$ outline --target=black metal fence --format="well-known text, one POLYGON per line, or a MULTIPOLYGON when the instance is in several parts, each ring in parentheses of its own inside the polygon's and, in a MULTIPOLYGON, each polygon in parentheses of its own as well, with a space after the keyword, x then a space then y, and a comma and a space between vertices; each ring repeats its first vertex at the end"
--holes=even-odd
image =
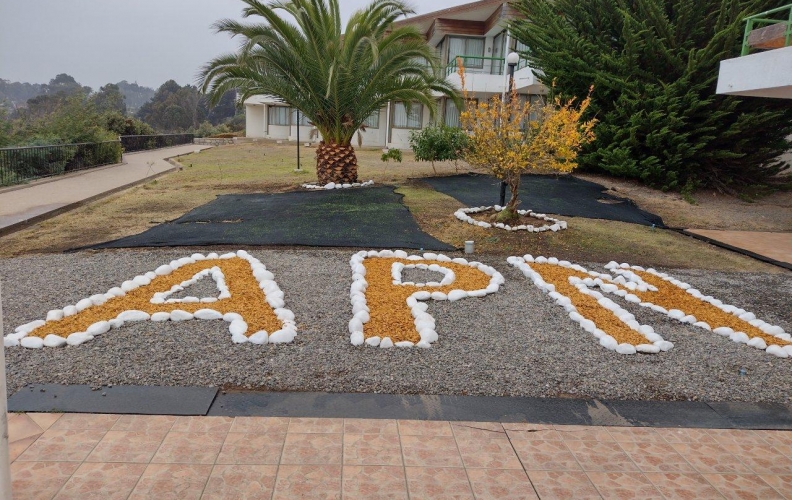
POLYGON ((8 186, 23 183, 30 180, 121 162, 122 148, 120 141, 107 141, 107 142, 9 148, 0 149, 0 186, 8 186))
POLYGON ((185 144, 192 144, 194 139, 194 134, 164 134, 162 135, 141 135, 121 136, 120 140, 125 152, 131 152, 155 149, 185 144))

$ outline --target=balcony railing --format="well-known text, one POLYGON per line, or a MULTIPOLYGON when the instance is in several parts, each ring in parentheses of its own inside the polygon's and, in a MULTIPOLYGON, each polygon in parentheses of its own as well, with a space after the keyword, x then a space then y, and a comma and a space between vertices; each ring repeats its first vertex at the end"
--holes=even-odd
POLYGON ((743 56, 748 55, 752 49, 773 49, 787 47, 792 45, 792 4, 784 6, 745 18, 746 24, 741 54, 743 56))
POLYGON ((504 75, 505 58, 499 58, 475 56, 465 56, 459 55, 449 60, 446 70, 446 76, 450 76, 458 71, 458 66, 460 61, 467 74, 477 74, 500 75, 504 75))

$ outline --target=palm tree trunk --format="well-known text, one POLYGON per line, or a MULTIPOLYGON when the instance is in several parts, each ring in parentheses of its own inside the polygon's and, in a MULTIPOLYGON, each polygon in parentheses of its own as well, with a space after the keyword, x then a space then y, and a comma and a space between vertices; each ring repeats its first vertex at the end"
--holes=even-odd
POLYGON ((358 182, 358 169, 357 160, 354 148, 350 145, 344 145, 329 143, 323 141, 319 143, 316 151, 317 169, 317 177, 320 185, 325 185, 331 182, 338 184, 353 183, 358 182))

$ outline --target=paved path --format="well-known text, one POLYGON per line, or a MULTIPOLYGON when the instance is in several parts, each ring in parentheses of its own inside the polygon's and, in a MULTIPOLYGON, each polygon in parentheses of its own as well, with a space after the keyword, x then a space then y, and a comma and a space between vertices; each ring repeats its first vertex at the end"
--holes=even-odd
POLYGON ((163 159, 210 147, 198 145, 185 145, 152 151, 124 154, 125 164, 99 168, 55 179, 36 182, 22 188, 0 192, 0 232, 14 225, 43 215, 55 213, 67 207, 87 201, 164 172, 175 167, 163 159), (154 162, 150 167, 149 162, 154 162))
POLYGON ((289 499, 304 498, 523 499, 644 498, 750 498, 771 499, 792 498, 792 431, 772 431, 625 427, 592 427, 435 421, 244 417, 199 417, 23 413, 10 415, 9 426, 14 498, 81 499, 86 498, 183 499, 260 498, 289 499))
POLYGON ((792 233, 770 232, 738 231, 688 229, 687 231, 739 248, 770 258, 777 261, 792 264, 792 233))

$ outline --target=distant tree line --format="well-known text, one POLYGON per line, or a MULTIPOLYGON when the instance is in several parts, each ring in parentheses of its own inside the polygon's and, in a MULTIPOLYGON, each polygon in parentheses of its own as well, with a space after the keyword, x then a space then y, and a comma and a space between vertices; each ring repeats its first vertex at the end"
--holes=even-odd
POLYGON ((0 147, 74 143, 79 142, 98 142, 117 139, 118 135, 145 135, 159 133, 192 133, 203 136, 244 130, 244 117, 237 108, 235 92, 229 92, 213 107, 208 106, 206 100, 196 87, 189 85, 181 86, 171 79, 156 90, 125 81, 104 85, 96 91, 80 84, 69 74, 59 74, 47 84, 35 84, 15 82, 0 79, 0 147))

